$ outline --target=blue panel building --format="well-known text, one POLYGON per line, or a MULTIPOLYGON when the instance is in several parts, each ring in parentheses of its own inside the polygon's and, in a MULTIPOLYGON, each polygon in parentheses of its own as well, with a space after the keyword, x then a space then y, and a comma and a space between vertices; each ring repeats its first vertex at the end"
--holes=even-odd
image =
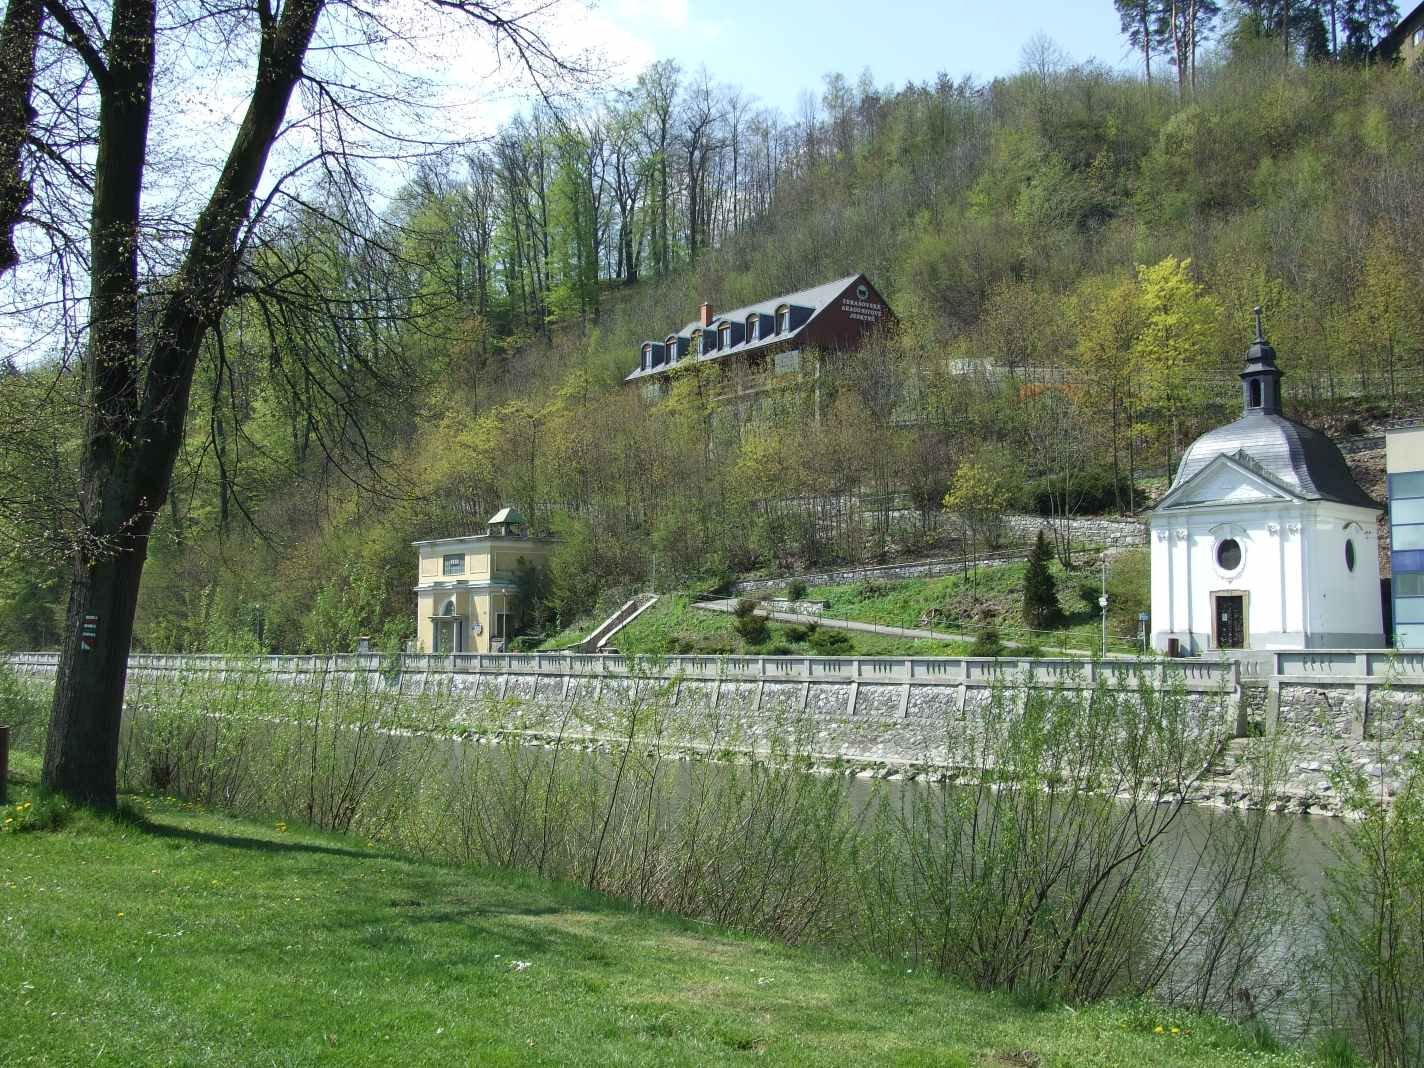
POLYGON ((1409 424, 1393 427, 1386 434, 1386 466, 1388 477, 1390 540, 1392 567, 1391 599, 1396 649, 1424 650, 1424 420, 1414 420, 1409 424))

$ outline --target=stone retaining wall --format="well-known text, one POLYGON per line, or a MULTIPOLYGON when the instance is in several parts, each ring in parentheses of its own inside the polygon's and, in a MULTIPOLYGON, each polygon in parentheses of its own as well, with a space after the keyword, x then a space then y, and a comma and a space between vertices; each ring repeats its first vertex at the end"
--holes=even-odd
MULTIPOLYGON (((1281 740, 1290 750, 1285 793, 1293 809, 1333 813, 1339 807, 1329 774, 1339 761, 1360 772, 1386 802, 1401 788, 1404 762, 1424 733, 1424 658, 1388 658, 1378 653, 1337 653, 1338 665, 1313 650, 1300 664, 1314 665, 1319 675, 1245 674, 1235 662, 1126 660, 1097 663, 1063 659, 756 657, 674 657, 646 663, 618 656, 528 655, 273 657, 134 656, 129 667, 134 679, 249 672, 286 684, 306 685, 331 672, 353 683, 410 694, 434 693, 454 698, 455 727, 488 726, 491 708, 501 718, 495 729, 564 732, 570 725, 597 739, 601 712, 657 696, 698 728, 688 745, 722 744, 735 735, 738 747, 761 752, 775 747, 775 735, 795 731, 802 745, 820 758, 882 773, 971 768, 986 713, 995 699, 1021 702, 1030 689, 1084 690, 1099 684, 1132 691, 1142 682, 1183 692, 1189 710, 1223 738, 1223 759, 1198 801, 1250 805, 1254 788, 1242 756, 1261 732, 1281 740), (1348 664, 1355 674, 1324 671, 1348 664)), ((58 658, 53 654, 18 654, 7 658, 12 669, 31 676, 52 677, 58 658)), ((1298 666, 1287 656, 1275 666, 1298 666)))

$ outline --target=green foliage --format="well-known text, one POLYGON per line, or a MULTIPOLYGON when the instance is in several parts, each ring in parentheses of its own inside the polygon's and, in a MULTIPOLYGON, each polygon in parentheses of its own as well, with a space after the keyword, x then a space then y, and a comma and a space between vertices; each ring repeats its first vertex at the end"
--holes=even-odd
MULTIPOLYGON (((533 630, 566 627, 638 588, 718 587, 735 576, 984 548, 999 542, 1006 510, 1133 510, 1137 483, 1171 472, 1187 440, 1238 410, 1237 370, 1260 302, 1287 373, 1287 408, 1340 426, 1418 407, 1424 300, 1409 254, 1424 225, 1422 82, 1404 70, 1292 59, 1266 29, 1199 60, 1182 92, 1094 64, 1042 64, 988 87, 946 80, 884 91, 834 78, 819 122, 778 162, 759 155, 778 138, 733 137, 729 110, 696 160, 673 145, 674 119, 700 90, 665 65, 607 111, 559 118, 537 108, 459 164, 431 160, 393 197, 387 223, 402 267, 348 256, 339 223, 309 211, 250 266, 261 275, 301 261, 297 295, 399 292, 415 317, 359 338, 293 321, 266 345, 261 306, 241 301, 200 365, 175 494, 155 520, 135 639, 145 649, 301 651, 409 629, 415 539, 473 533, 507 502, 562 538, 533 630), (811 355, 735 412, 718 402, 717 365, 688 361, 661 398, 622 385, 640 343, 687 321, 703 298, 727 308, 843 275, 852 264, 892 301, 898 324, 857 353, 811 355), (309 376, 293 375, 289 355, 310 342, 318 357, 309 376), (343 480, 375 455, 381 477, 343 480), (362 579, 353 595, 338 587, 349 565, 362 579), (640 196, 618 199, 619 166, 640 196), (347 355, 375 374, 342 376, 347 355), (689 192, 718 210, 687 213, 689 192), (730 189, 733 144, 745 163, 730 189), (967 538, 942 507, 969 519, 967 538), (686 181, 700 159, 705 188, 686 181)), ((53 647, 65 594, 72 451, 83 433, 74 375, 52 366, 0 378, 0 564, 0 646, 53 647)))
POLYGON ((799 601, 805 598, 808 587, 804 580, 798 578, 790 581, 786 586, 785 595, 788 600, 795 601, 799 601))
POLYGON ((16 749, 40 750, 49 715, 48 686, 31 679, 22 678, 6 664, 0 662, 0 723, 11 727, 11 744, 16 749))
POLYGON ((951 489, 944 499, 945 508, 957 513, 981 546, 996 547, 1001 543, 1004 518, 1018 490, 1018 481, 1014 464, 1005 462, 1005 458, 998 449, 991 455, 982 450, 975 457, 962 463, 956 472, 951 489))
POLYGON ((807 641, 816 655, 827 656, 835 656, 850 655, 853 651, 852 641, 845 632, 826 627, 818 627, 808 636, 807 641))
POLYGON ((1194 827, 1207 838, 1187 886, 1164 886, 1158 870, 1181 842, 1174 828, 1217 746, 1212 720, 1145 678, 1139 690, 991 692, 967 735, 952 702, 925 744, 967 746, 956 760, 993 771, 974 781, 859 794, 851 776, 806 774, 823 739, 812 722, 789 709, 767 709, 754 725, 702 716, 668 701, 674 687, 656 675, 626 702, 579 707, 472 700, 468 691, 400 694, 368 678, 318 670, 305 681, 231 670, 220 677, 135 677, 120 769, 123 784, 273 819, 353 832, 364 841, 437 859, 528 871, 619 896, 646 911, 665 910, 835 949, 849 949, 1029 999, 1090 1001, 1113 993, 1163 991, 1201 1007, 1224 1007, 1291 920, 1272 866, 1288 823, 1230 812, 1194 827), (665 754, 700 744, 728 760, 690 759, 673 776, 659 773, 665 754), (748 746, 766 755, 750 762, 737 756, 748 746))
MULTIPOLYGON (((1124 472, 1119 476, 1110 466, 1098 464, 1073 471, 1071 492, 1075 514, 1095 515, 1118 511, 1130 513, 1141 507, 1145 500, 1141 488, 1127 486, 1124 472)), ((1062 510, 1061 503, 1055 506, 1055 494, 1061 495, 1061 490, 1055 490, 1049 479, 1033 479, 1025 484, 1023 492, 1026 511, 1042 516, 1054 516, 1062 510)))
POLYGON ((1008 651, 1004 645, 997 628, 991 626, 980 629, 977 633, 968 655, 972 657, 997 657, 1006 655, 1008 651))
POLYGON ((304 648, 312 653, 354 652, 359 637, 374 637, 378 648, 397 652, 402 641, 413 629, 413 619, 403 616, 392 619, 385 619, 387 575, 362 562, 348 562, 338 573, 319 587, 311 612, 304 621, 304 648))
POLYGON ((733 626, 739 637, 749 645, 761 645, 767 640, 769 632, 767 619, 758 613, 761 607, 757 601, 743 597, 736 602, 733 620, 733 626))
POLYGON ((0 971, 16 978, 3 1040, 14 1061, 41 1064, 87 1064, 98 1051, 124 1064, 328 1060, 360 1065, 489 1062, 722 1064, 754 1055, 761 1063, 813 1067, 844 1064, 850 1027, 858 1054, 870 1062, 991 1064, 1024 1049, 1054 1065, 1169 1064, 1175 1068, 1306 1067, 1305 1053, 1251 1056, 1229 1024, 1137 1000, 1075 1006, 1073 1013, 1027 1011, 1000 995, 975 992, 903 962, 788 947, 737 928, 693 923, 506 867, 456 864, 394 849, 365 837, 323 834, 285 818, 238 819, 190 804, 148 798, 142 828, 86 816, 59 833, 5 843, 5 881, 46 887, 44 894, 14 894, 5 914, 27 937, 0 942, 0 971), (359 1019, 330 990, 362 990, 359 1019), (134 950, 136 930, 171 934, 134 950), (54 1026, 54 1019, 86 1018, 85 1028, 54 1026), (241 931, 245 952, 233 953, 230 932, 241 931), (477 902, 479 923, 457 921, 477 902), (472 991, 480 992, 481 1013, 468 1012, 472 991), (1167 1019, 1178 1034, 1153 1033, 1167 1019))
POLYGON ((1041 528, 1028 555, 1023 582, 1023 619, 1026 626, 1032 629, 1047 629, 1053 627, 1061 617, 1055 580, 1048 567, 1051 552, 1041 528))
MULTIPOLYGON (((1341 759, 1330 776, 1353 818, 1335 864, 1329 869, 1324 920, 1324 967, 1336 987, 1357 997, 1358 1027, 1364 1038, 1364 1050, 1371 1063, 1386 1068, 1404 1068, 1424 1060, 1424 757, 1415 749, 1394 755, 1405 783, 1388 807, 1365 771, 1341 759)), ((1417 723, 1406 722, 1406 731, 1417 747, 1417 723)), ((1382 750, 1375 759, 1387 759, 1382 750)))
MULTIPOLYGON (((1119 551, 1112 556, 1108 569, 1109 627, 1115 635, 1137 635, 1139 613, 1150 611, 1151 595, 1151 564, 1150 551, 1144 547, 1119 551)), ((1092 604, 1097 605, 1096 593, 1092 604)))

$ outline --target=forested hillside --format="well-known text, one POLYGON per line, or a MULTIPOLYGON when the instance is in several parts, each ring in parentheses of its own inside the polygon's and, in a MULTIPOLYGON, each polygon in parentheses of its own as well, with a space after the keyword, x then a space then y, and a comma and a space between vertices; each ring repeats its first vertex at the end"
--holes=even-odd
MULTIPOLYGON (((1192 436, 1239 404, 1235 371, 1253 334, 1257 303, 1286 372, 1287 410, 1343 433, 1417 410, 1424 382, 1424 285, 1417 265, 1424 222, 1424 76, 1366 58, 1357 38, 1331 40, 1330 27, 1274 23, 1253 4, 1182 33, 1148 19, 1148 63, 1135 75, 1068 61, 1044 38, 1029 42, 1020 74, 982 85, 953 77, 893 89, 834 75, 791 121, 760 110, 740 92, 665 60, 626 89, 562 114, 536 109, 466 155, 426 161, 379 217, 353 217, 315 195, 258 267, 311 304, 244 299, 211 338, 170 502, 154 532, 136 639, 146 649, 313 651, 350 648, 359 633, 394 645, 413 632, 414 538, 469 532, 505 503, 564 539, 530 629, 554 629, 635 584, 716 581, 735 571, 872 558, 934 544, 946 494, 960 510, 1006 510, 1046 496, 1056 508, 1132 511, 1139 491, 1157 489, 1192 436), (787 379, 755 418, 722 409, 698 371, 679 372, 669 396, 654 401, 621 384, 643 340, 682 326, 703 300, 727 308, 863 271, 894 306, 900 324, 858 353, 787 379), (895 521, 896 508, 919 513, 917 526, 895 521)), ((0 646, 34 648, 54 645, 62 613, 78 388, 59 366, 32 366, 1 377, 0 646)))

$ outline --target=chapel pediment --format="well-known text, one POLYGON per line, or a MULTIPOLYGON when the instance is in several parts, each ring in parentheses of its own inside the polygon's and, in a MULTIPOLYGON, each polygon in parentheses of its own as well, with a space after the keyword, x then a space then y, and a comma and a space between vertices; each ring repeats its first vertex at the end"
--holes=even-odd
POLYGON ((1157 510, 1215 505, 1240 505, 1301 500, 1300 496, 1268 473, 1242 451, 1232 455, 1219 455, 1186 481, 1173 489, 1160 503, 1157 510))

